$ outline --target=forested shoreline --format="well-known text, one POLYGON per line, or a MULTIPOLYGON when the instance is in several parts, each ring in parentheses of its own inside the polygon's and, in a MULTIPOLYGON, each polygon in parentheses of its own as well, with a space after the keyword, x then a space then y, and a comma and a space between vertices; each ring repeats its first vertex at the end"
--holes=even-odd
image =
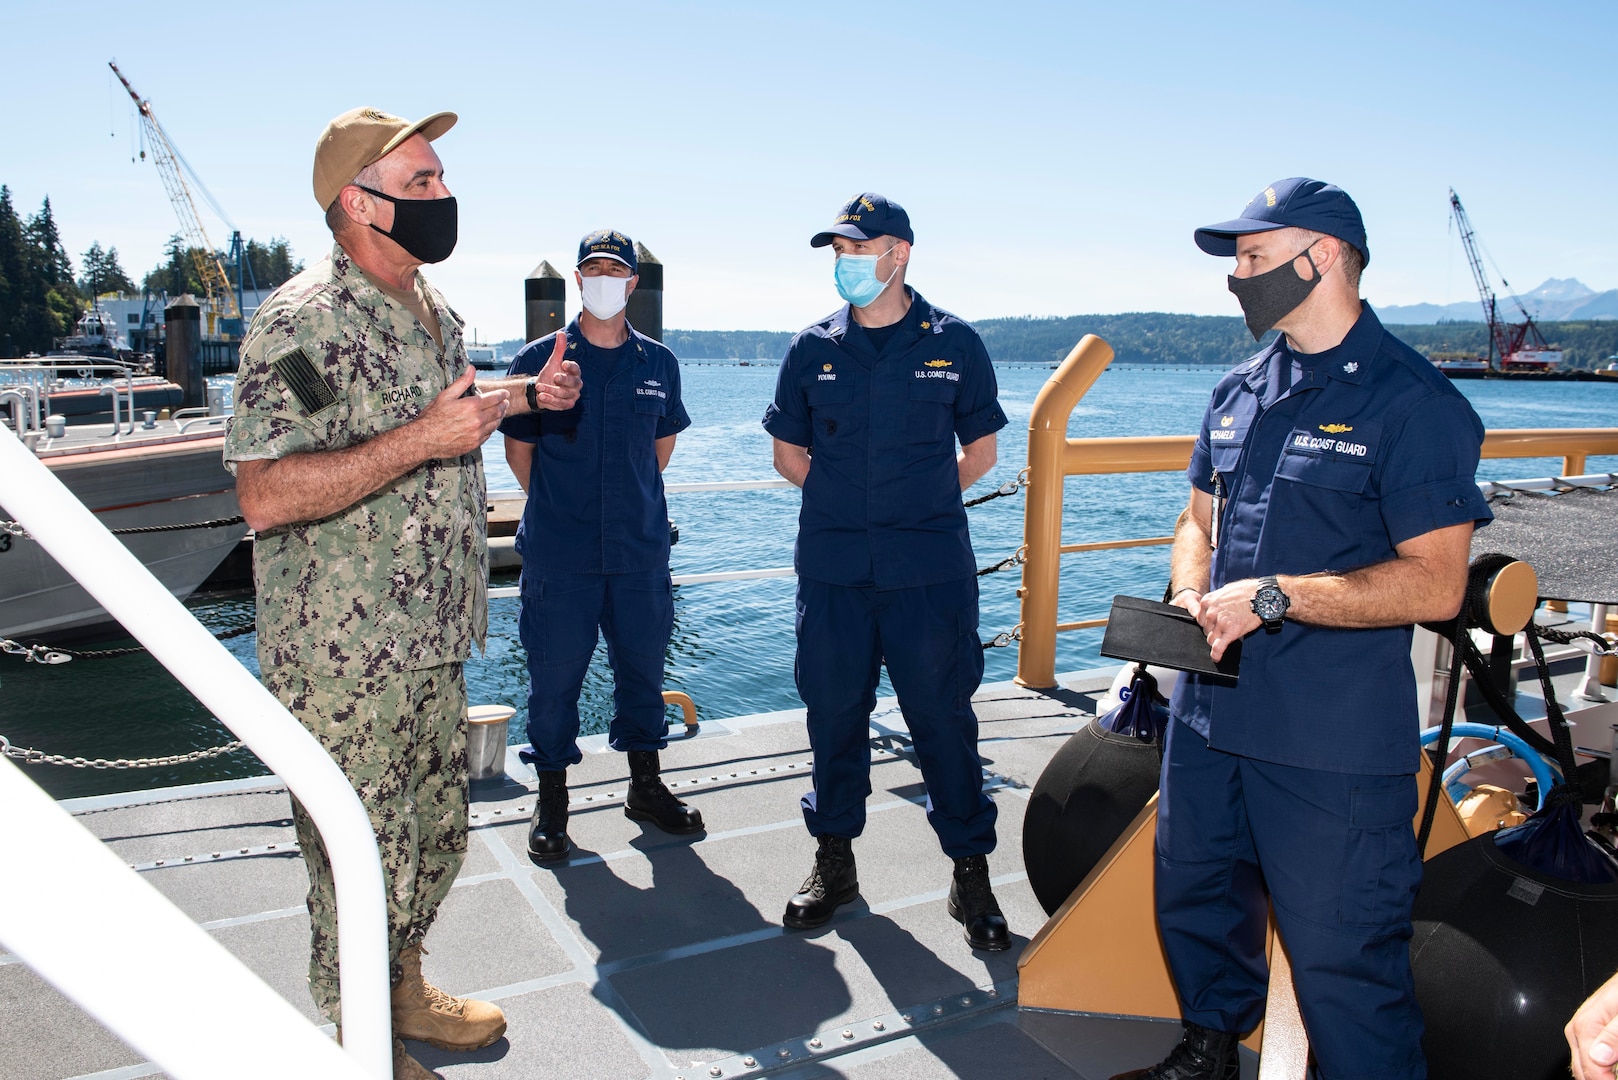
MULTIPOLYGON (((1241 318, 1146 312, 1057 318, 995 318, 973 322, 995 362, 1058 363, 1085 334, 1097 334, 1115 349, 1115 363, 1155 365, 1232 365, 1258 350, 1241 318)), ((664 341, 679 357, 691 359, 737 359, 772 361, 782 358, 793 334, 779 331, 692 331, 668 330, 664 341)), ((1618 350, 1618 320, 1540 324, 1547 340, 1563 349, 1566 366, 1588 369, 1603 366, 1618 350)), ((1455 322, 1432 325, 1389 325, 1388 329, 1424 355, 1451 352, 1481 354, 1488 346, 1486 326, 1480 322, 1455 322)))

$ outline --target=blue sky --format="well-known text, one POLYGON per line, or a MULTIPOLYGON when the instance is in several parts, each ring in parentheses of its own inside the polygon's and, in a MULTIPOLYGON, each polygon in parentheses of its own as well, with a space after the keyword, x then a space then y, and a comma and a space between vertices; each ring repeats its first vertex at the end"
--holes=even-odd
MULTIPOLYGON (((1473 283, 1448 220, 1447 188, 1458 189, 1486 248, 1515 287, 1529 289, 1548 277, 1577 277, 1596 290, 1618 287, 1618 77, 1612 64, 1618 9, 1614 3, 1106 3, 749 4, 729 3, 210 4, 178 15, 129 5, 5 3, 7 60, 0 73, 6 120, 0 175, 25 213, 49 194, 70 251, 114 244, 134 277, 156 263, 176 220, 151 163, 130 163, 136 123, 105 62, 114 56, 245 236, 287 236, 299 257, 317 259, 330 245, 310 189, 312 143, 329 117, 362 103, 410 117, 451 108, 462 121, 437 144, 461 207, 461 244, 431 275, 485 341, 517 336, 522 328, 521 279, 543 258, 565 268, 586 230, 615 226, 645 243, 666 265, 665 325, 701 329, 796 329, 836 307, 829 255, 806 244, 850 194, 875 189, 906 205, 918 235, 910 281, 932 300, 969 318, 1154 310, 1235 315, 1223 278, 1229 265, 1192 247, 1193 227, 1232 216, 1267 182, 1297 174, 1333 180, 1355 196, 1367 219, 1372 260, 1363 288, 1374 304, 1471 300, 1473 283)), ((226 229, 205 211, 205 225, 220 244, 226 229)))

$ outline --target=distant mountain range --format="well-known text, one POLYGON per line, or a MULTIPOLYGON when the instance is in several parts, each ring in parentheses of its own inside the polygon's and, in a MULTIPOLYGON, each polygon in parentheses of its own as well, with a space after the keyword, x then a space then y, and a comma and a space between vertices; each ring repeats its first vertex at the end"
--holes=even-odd
MULTIPOLYGON (((1575 279, 1551 278, 1529 292, 1518 294, 1527 310, 1539 321, 1579 321, 1599 319, 1618 319, 1618 288, 1597 293, 1575 279)), ((1473 300, 1442 305, 1430 304, 1376 306, 1376 311, 1385 323, 1408 325, 1427 325, 1454 321, 1481 322, 1483 318, 1481 302, 1473 300)), ((1498 295, 1498 311, 1508 321, 1520 321, 1520 314, 1509 295, 1498 295)))

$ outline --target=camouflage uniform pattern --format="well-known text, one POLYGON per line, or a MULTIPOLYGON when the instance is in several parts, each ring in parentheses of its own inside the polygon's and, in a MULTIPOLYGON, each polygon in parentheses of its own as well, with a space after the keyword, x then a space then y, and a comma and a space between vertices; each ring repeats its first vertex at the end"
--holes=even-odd
MULTIPOLYGON (((465 660, 474 640, 481 648, 486 634, 487 561, 484 476, 480 449, 458 459, 430 461, 346 509, 321 520, 264 530, 255 539, 254 570, 258 599, 258 652, 263 668, 295 664, 335 678, 353 678, 465 660)), ((227 468, 248 459, 277 459, 293 452, 341 450, 412 420, 468 366, 460 319, 434 287, 424 287, 445 339, 442 351, 410 310, 380 292, 339 247, 330 257, 287 282, 261 306, 244 340, 224 453, 227 468), (337 400, 312 416, 271 363, 301 349, 337 400)))
MULTIPOLYGON (((254 557, 259 657, 264 683, 319 740, 355 786, 375 829, 387 893, 391 979, 398 982, 401 949, 422 941, 465 856, 467 832, 466 696, 461 662, 485 639, 487 562, 484 476, 480 450, 457 459, 430 461, 330 517, 265 530, 256 536, 254 557)), ((424 299, 434 307, 443 340, 442 350, 410 310, 383 293, 335 246, 332 255, 284 284, 261 306, 244 340, 224 452, 225 464, 350 447, 416 418, 468 366, 460 319, 437 290, 423 282, 424 299), (301 350, 317 379, 313 391, 287 381, 285 359, 301 350)), ((335 891, 327 855, 309 815, 293 800, 296 830, 310 876, 311 990, 318 1007, 336 1022, 339 1008, 335 891)))
MULTIPOLYGON (((366 808, 377 837, 387 895, 390 978, 395 985, 400 980, 400 950, 422 941, 465 858, 468 830, 466 723, 467 702, 460 663, 360 679, 331 679, 288 667, 267 670, 264 683, 317 738, 350 779, 366 808)), ((300 803, 293 799, 294 822, 310 878, 308 899, 311 927, 310 987, 317 1006, 334 1022, 339 1022, 337 912, 330 864, 316 828, 300 803)))

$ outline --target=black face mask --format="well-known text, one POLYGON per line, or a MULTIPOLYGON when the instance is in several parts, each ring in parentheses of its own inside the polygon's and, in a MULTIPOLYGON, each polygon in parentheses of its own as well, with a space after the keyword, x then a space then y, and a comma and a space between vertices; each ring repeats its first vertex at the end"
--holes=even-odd
POLYGON ((361 185, 354 185, 370 194, 393 203, 396 217, 391 231, 386 231, 371 223, 371 228, 390 238, 414 258, 429 264, 442 262, 454 251, 458 236, 458 211, 456 199, 452 196, 439 199, 423 200, 397 198, 361 185))
POLYGON ((1227 277, 1229 290, 1235 295, 1243 311, 1246 323, 1256 341, 1304 302, 1322 278, 1309 253, 1311 246, 1298 253, 1308 260, 1315 277, 1306 280, 1299 277, 1293 267, 1297 255, 1270 271, 1248 278, 1227 277))

